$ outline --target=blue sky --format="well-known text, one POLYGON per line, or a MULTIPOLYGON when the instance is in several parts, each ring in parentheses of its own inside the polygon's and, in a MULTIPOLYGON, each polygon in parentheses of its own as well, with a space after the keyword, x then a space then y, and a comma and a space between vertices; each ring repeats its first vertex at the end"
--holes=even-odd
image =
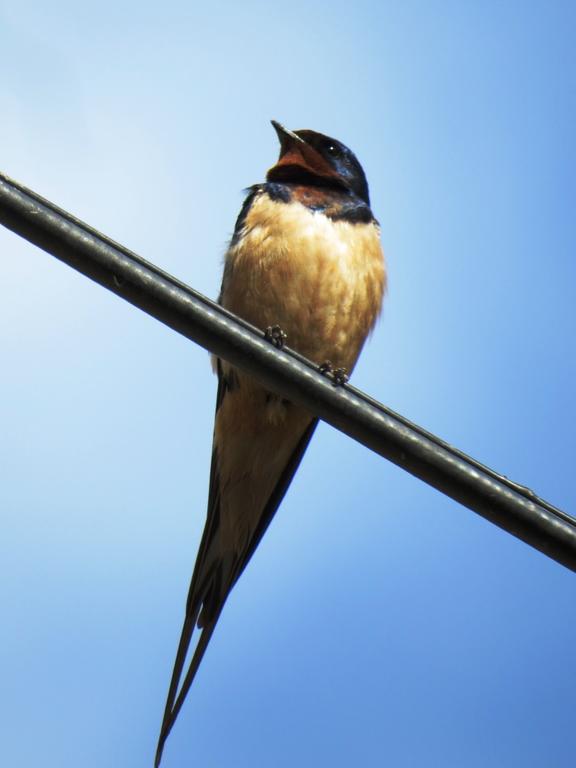
MULTIPOLYGON (((383 317, 355 372, 353 384, 574 514, 575 329, 575 9, 570 2, 531 2, 181 3, 9 3, 0 1, 1 169, 210 296, 218 295, 222 257, 246 186, 261 180, 278 153, 270 118, 331 134, 352 147, 365 167, 388 261, 390 286, 383 317)), ((572 766, 575 635, 573 574, 338 433, 322 425, 265 540, 230 598, 193 689, 165 750, 164 768, 348 765, 457 768, 572 766)), ((193 562, 205 515, 215 384, 205 352, 5 230, 0 231, 4 293, 0 308, 1 389, 0 414, 0 602, 2 609, 0 712, 4 763, 12 767, 151 766, 193 562)))

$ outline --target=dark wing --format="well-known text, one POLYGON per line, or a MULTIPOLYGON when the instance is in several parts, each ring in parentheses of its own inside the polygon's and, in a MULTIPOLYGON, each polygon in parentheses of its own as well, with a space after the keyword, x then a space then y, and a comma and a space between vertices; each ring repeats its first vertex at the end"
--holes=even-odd
MULTIPOLYGON (((246 549, 231 566, 218 572, 206 570, 206 556, 210 549, 218 530, 220 514, 220 487, 217 456, 213 452, 210 476, 210 485, 207 518, 188 594, 185 618, 175 662, 155 758, 155 768, 159 766, 165 742, 173 726, 195 676, 226 600, 232 588, 251 558, 282 500, 299 465, 317 424, 316 418, 306 429, 293 452, 264 509, 259 522, 246 549), (191 661, 179 691, 180 682, 195 626, 200 617, 201 632, 191 661), (203 610, 204 601, 208 610, 203 610)), ((220 407, 230 383, 226 380, 218 362, 218 375, 219 379, 216 412, 220 407)))
POLYGON ((230 245, 233 246, 237 243, 241 236, 244 225, 248 214, 256 196, 261 192, 263 185, 261 184, 256 184, 244 190, 247 194, 235 223, 234 233, 233 234, 230 245))

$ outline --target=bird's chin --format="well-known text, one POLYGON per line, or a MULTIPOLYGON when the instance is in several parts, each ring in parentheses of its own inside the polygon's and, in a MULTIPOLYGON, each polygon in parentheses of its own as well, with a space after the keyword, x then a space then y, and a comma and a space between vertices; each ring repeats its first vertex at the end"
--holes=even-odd
POLYGON ((299 185, 307 185, 315 187, 327 187, 339 189, 346 189, 346 186, 337 178, 332 175, 324 175, 313 171, 309 167, 297 162, 283 162, 281 161, 269 170, 266 177, 267 181, 285 183, 299 185))

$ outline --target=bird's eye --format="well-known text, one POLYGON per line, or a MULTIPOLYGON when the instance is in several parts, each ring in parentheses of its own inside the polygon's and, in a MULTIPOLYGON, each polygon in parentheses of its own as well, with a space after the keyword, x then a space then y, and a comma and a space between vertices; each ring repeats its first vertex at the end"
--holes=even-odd
POLYGON ((338 150, 336 146, 332 144, 329 144, 326 149, 329 154, 334 155, 338 154, 338 150))

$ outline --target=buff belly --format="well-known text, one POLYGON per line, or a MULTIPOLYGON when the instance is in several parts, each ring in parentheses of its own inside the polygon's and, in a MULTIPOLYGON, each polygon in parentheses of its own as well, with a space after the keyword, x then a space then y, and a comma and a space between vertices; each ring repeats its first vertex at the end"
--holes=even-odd
MULTIPOLYGON (((377 225, 332 220, 299 204, 272 201, 264 192, 254 200, 246 219, 243 231, 228 251, 221 300, 224 306, 260 329, 277 324, 288 334, 288 345, 318 364, 329 360, 336 366, 352 370, 363 344, 378 317, 385 285, 385 270, 377 225)), ((293 452, 313 417, 303 409, 267 392, 252 378, 236 370, 232 377, 234 384, 226 393, 216 416, 214 439, 220 481, 221 514, 219 548, 239 552, 247 545, 264 507, 293 452)), ((222 360, 223 375, 230 377, 230 366, 222 360)))
POLYGON ((374 325, 380 310, 385 284, 385 271, 377 223, 354 223, 331 219, 296 202, 286 203, 272 200, 263 192, 255 199, 247 216, 242 234, 227 254, 227 269, 221 299, 223 305, 259 328, 278 324, 288 335, 288 345, 316 363, 329 359, 336 365, 352 369, 365 339, 374 325))

